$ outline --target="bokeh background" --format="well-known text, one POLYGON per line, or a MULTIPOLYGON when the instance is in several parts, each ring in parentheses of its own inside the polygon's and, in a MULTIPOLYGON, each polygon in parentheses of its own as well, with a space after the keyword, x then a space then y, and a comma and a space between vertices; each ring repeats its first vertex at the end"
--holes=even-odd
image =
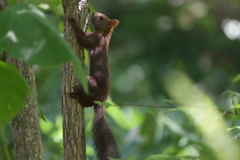
MULTIPOLYGON (((142 160, 153 154, 163 154, 175 156, 199 156, 211 149, 194 123, 185 113, 178 110, 174 110, 148 107, 152 105, 161 106, 173 106, 177 100, 172 98, 166 90, 166 77, 169 72, 176 71, 186 74, 200 91, 208 95, 220 109, 232 111, 230 97, 226 95, 220 96, 227 90, 239 91, 240 67, 240 0, 223 0, 219 1, 197 0, 89 0, 91 11, 97 11, 105 14, 112 19, 117 19, 121 22, 114 30, 109 49, 109 62, 111 74, 111 89, 108 101, 118 104, 145 104, 145 107, 127 105, 123 106, 107 107, 106 116, 119 145, 123 158, 129 160, 142 160)), ((62 138, 61 99, 61 65, 48 68, 35 67, 38 95, 43 111, 49 121, 48 124, 40 120, 45 159, 54 160, 60 160, 63 156, 62 138)), ((42 1, 39 6, 58 26, 63 32, 63 14, 61 1, 57 0, 42 1)), ((93 109, 88 107, 85 111, 85 116, 87 144, 87 160, 96 160, 91 137, 91 125, 93 117, 93 109)), ((237 116, 226 114, 223 118, 228 127, 240 125, 240 121, 237 116)), ((10 147, 13 151, 10 123, 3 128, 10 147)), ((201 159, 217 159, 213 154, 209 154, 201 159)), ((238 134, 238 130, 231 130, 230 135, 238 134)), ((89 31, 93 30, 90 25, 89 31)), ((176 88, 177 93, 181 91, 176 88)))

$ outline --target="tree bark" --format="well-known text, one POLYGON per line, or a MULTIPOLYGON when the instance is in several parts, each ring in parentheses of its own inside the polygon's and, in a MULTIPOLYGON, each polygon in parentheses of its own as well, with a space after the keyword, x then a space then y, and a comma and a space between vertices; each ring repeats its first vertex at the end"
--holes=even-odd
MULTIPOLYGON (((85 134, 84 113, 84 108, 80 106, 76 100, 69 98, 69 94, 74 86, 79 83, 79 82, 73 72, 72 62, 71 64, 70 62, 63 65, 62 71, 62 88, 61 92, 62 98, 63 135, 64 159, 65 160, 86 160, 86 141, 85 134)), ((89 15, 89 9, 87 4, 87 0, 80 0, 78 5, 77 1, 70 0, 62 0, 64 11, 64 35, 68 42, 75 52, 77 56, 83 64, 84 60, 84 49, 78 45, 76 39, 75 34, 70 25, 68 24, 67 19, 70 17, 74 17, 79 24, 83 31, 86 31, 88 25, 89 15)))
MULTIPOLYGON (((12 120, 12 128, 14 144, 15 154, 15 159, 18 160, 42 160, 43 158, 43 151, 41 142, 41 138, 39 125, 38 108, 37 102, 36 102, 30 95, 26 97, 25 101, 25 105, 18 115, 12 120)), ((27 81, 31 87, 34 93, 37 94, 35 78, 33 70, 33 68, 31 65, 27 65, 21 61, 6 56, 6 62, 10 63, 16 66, 16 67, 23 76, 27 81)), ((0 12, 7 4, 6 0, 0 0, 0 12)))
MULTIPOLYGON (((41 142, 41 138, 39 124, 38 109, 38 105, 36 101, 29 95, 30 96, 27 96, 25 100, 25 104, 26 104, 20 112, 12 121, 12 128, 14 144, 15 154, 15 159, 18 160, 40 160, 44 159, 43 155, 43 151, 41 142)), ((34 93, 37 94, 35 79, 32 66, 24 64, 22 61, 13 59, 8 57, 7 57, 6 61, 16 66, 21 74, 22 74, 27 81, 31 87, 34 93)))
POLYGON ((2 9, 8 5, 6 0, 0 0, 0 11, 2 11, 2 9))

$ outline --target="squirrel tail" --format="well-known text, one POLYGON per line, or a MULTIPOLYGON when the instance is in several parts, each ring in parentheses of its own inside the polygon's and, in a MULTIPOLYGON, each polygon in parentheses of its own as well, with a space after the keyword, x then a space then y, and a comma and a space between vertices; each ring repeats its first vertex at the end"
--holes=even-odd
POLYGON ((93 139, 95 147, 95 149, 97 153, 98 160, 110 160, 107 158, 111 158, 120 159, 121 157, 121 156, 118 149, 117 144, 115 140, 109 125, 106 120, 104 110, 105 112, 104 105, 94 105, 95 119, 94 117, 92 129, 93 135, 93 139))

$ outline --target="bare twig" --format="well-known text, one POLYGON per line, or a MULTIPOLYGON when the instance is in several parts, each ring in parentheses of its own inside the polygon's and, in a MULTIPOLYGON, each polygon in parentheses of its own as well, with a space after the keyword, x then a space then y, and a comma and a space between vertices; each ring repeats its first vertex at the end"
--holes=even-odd
POLYGON ((45 0, 41 0, 37 5, 37 6, 43 2, 45 0))
MULTIPOLYGON (((147 107, 152 108, 167 109, 175 108, 186 107, 193 107, 195 106, 190 106, 178 105, 174 104, 176 105, 163 106, 159 105, 151 105, 145 104, 135 103, 137 104, 131 103, 121 103, 117 104, 111 104, 111 106, 132 106, 147 107)), ((211 108, 213 107, 200 107, 196 106, 196 108, 200 108, 209 109, 217 110, 221 112, 223 112, 223 113, 219 115, 216 119, 220 117, 221 116, 226 115, 224 114, 229 114, 233 115, 240 116, 240 114, 236 113, 237 112, 232 112, 224 110, 218 109, 217 107, 211 108)))
POLYGON ((196 160, 201 158, 209 154, 217 148, 214 148, 210 150, 199 156, 200 157, 193 158, 193 160, 196 160))
POLYGON ((167 106, 154 105, 150 105, 137 103, 138 104, 128 103, 119 103, 121 104, 112 105, 115 106, 138 106, 142 107, 157 108, 177 108, 182 106, 173 105, 167 106))
POLYGON ((217 119, 222 116, 228 113, 226 112, 228 111, 224 111, 223 113, 216 117, 216 119, 217 119))
POLYGON ((238 133, 235 137, 234 135, 234 139, 237 139, 240 135, 240 133, 238 133))

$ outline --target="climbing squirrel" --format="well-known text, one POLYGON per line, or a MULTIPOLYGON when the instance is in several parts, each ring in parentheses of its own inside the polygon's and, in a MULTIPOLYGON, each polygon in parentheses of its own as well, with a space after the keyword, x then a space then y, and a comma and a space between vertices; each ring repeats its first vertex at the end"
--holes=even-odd
POLYGON ((108 158, 121 158, 118 148, 111 130, 105 118, 104 110, 104 105, 100 105, 93 102, 96 101, 105 102, 107 98, 110 88, 110 73, 108 63, 108 49, 111 36, 114 28, 119 24, 119 20, 111 20, 103 14, 97 12, 93 12, 91 17, 91 21, 95 31, 85 34, 73 18, 69 18, 68 21, 73 28, 75 32, 77 41, 80 46, 82 46, 88 50, 89 58, 89 76, 87 76, 89 93, 87 95, 84 91, 81 85, 74 87, 74 92, 70 93, 70 97, 78 100, 82 107, 87 107, 94 106, 95 117, 94 117, 92 129, 93 135, 93 139, 97 156, 99 160, 108 160, 108 158))

